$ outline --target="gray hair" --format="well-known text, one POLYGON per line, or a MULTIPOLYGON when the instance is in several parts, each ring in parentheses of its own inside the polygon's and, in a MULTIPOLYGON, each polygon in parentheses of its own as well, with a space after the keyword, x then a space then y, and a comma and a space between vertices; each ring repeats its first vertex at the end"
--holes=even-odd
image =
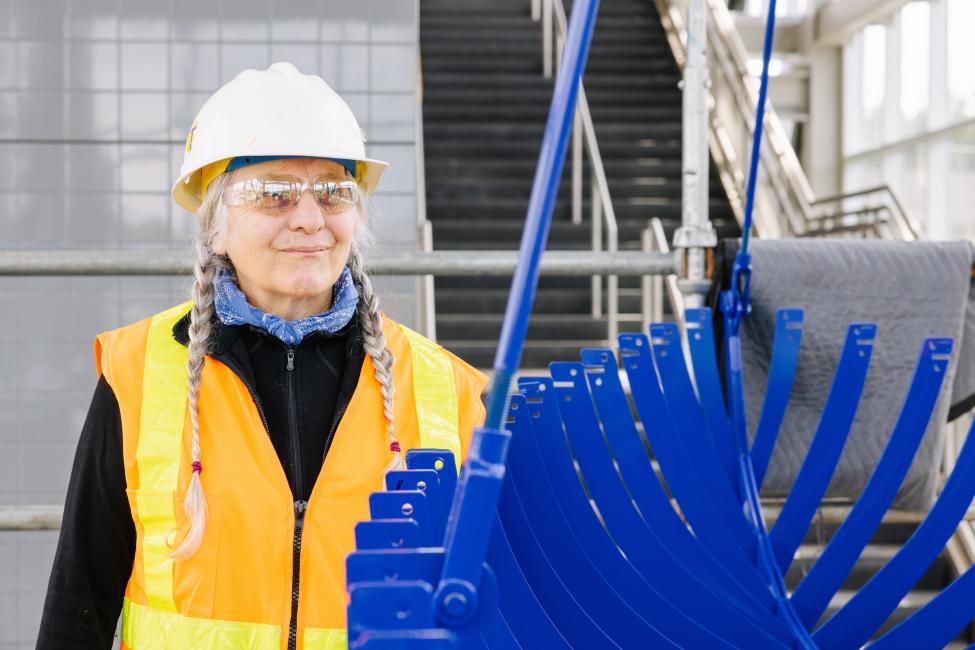
MULTIPOLYGON (((194 243, 196 257, 191 295, 193 304, 190 314, 187 372, 188 402, 192 431, 191 449, 193 472, 183 506, 190 523, 188 534, 170 556, 176 558, 187 557, 195 553, 202 541, 207 519, 206 501, 200 478, 202 468, 199 438, 199 416, 198 405, 202 371, 209 348, 210 322, 214 312, 214 282, 219 268, 233 268, 229 258, 214 253, 212 246, 215 237, 226 227, 228 211, 221 198, 230 181, 231 173, 223 173, 212 181, 197 213, 199 226, 194 243)), ((386 422, 392 457, 385 471, 405 467, 395 433, 394 412, 393 354, 388 350, 379 309, 379 299, 364 268, 363 253, 373 245, 373 239, 368 224, 370 201, 367 193, 360 192, 356 207, 358 221, 347 264, 360 296, 357 312, 365 352, 369 355, 383 397, 383 412, 386 422)))

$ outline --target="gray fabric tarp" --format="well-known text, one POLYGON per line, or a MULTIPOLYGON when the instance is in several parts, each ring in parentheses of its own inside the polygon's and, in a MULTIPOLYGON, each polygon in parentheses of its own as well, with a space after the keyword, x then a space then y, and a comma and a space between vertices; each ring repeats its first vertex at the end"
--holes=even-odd
POLYGON ((975 306, 972 302, 971 271, 975 251, 969 242, 912 242, 822 239, 818 240, 754 240, 751 245, 753 273, 751 294, 752 312, 743 322, 743 343, 748 429, 754 431, 764 396, 777 308, 803 307, 805 318, 799 364, 790 401, 762 491, 769 496, 787 494, 805 457, 825 401, 849 323, 874 322, 878 327, 870 368, 859 409, 828 492, 828 496, 855 498, 865 485, 897 420, 923 339, 927 336, 951 336, 955 341, 949 371, 931 421, 893 507, 924 511, 933 500, 943 451, 945 418, 952 402, 969 396, 975 385, 975 336, 962 341, 967 316, 969 333, 975 335, 975 306))

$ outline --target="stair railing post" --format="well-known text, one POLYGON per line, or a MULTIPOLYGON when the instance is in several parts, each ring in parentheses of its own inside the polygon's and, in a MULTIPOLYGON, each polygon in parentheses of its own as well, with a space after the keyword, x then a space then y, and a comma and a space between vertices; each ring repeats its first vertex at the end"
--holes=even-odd
POLYGON ((542 0, 542 39, 543 71, 545 79, 551 79, 553 75, 553 13, 552 4, 553 0, 542 0))
POLYGON ((531 5, 531 17, 534 22, 539 22, 541 15, 541 0, 532 0, 531 5))
POLYGON ((578 225, 582 223, 582 169, 583 157, 582 134, 581 99, 578 99, 575 113, 573 118, 572 145, 572 223, 578 225))
MULTIPOLYGON (((641 311, 641 331, 646 333, 653 318, 651 311, 653 299, 653 288, 650 276, 645 275, 640 278, 641 299, 640 301, 641 311)), ((641 231, 641 252, 648 253, 652 251, 652 238, 653 236, 651 227, 649 225, 641 231)))
MULTIPOLYGON (((434 277, 431 273, 420 277, 421 293, 421 305, 422 315, 421 322, 423 335, 435 342, 437 338, 435 303, 435 292, 434 277)), ((421 225, 422 249, 424 253, 433 251, 432 234, 432 222, 424 220, 421 225)))
MULTIPOLYGON (((608 275, 607 280, 607 333, 608 339, 607 346, 614 349, 618 346, 617 338, 619 330, 619 306, 618 275, 608 275)), ((607 249, 613 255, 618 252, 618 229, 615 221, 606 220, 609 227, 607 249)))
MULTIPOLYGON (((596 176, 594 173, 591 179, 591 248, 594 253, 602 250, 602 208, 601 197, 596 176)), ((594 275, 591 280, 592 294, 592 301, 591 310, 593 318, 599 318, 602 314, 602 276, 594 275)))

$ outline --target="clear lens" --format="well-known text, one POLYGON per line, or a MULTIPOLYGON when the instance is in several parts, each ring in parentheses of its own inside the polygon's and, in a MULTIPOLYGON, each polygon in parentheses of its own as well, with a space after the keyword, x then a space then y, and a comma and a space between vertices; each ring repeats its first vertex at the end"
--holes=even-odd
POLYGON ((317 180, 312 187, 319 206, 327 215, 340 212, 354 206, 356 200, 358 188, 354 181, 346 181, 338 182, 317 180))
POLYGON ((266 177, 251 179, 233 184, 227 188, 224 199, 228 205, 242 206, 269 214, 281 214, 290 210, 296 205, 305 189, 310 187, 322 212, 326 214, 336 214, 354 206, 358 196, 358 186, 355 181, 340 181, 317 179, 310 183, 296 177, 266 177))

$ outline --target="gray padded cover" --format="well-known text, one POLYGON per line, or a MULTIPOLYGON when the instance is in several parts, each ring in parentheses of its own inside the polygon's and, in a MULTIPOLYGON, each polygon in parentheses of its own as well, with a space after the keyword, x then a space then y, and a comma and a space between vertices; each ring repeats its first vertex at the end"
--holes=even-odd
POLYGON ((925 510, 933 500, 943 448, 944 428, 954 382, 962 391, 975 385, 973 341, 961 342, 966 310, 975 312, 969 303, 973 247, 969 242, 912 242, 822 239, 814 240, 752 240, 752 314, 743 321, 743 345, 749 430, 754 431, 764 396, 776 311, 780 307, 799 307, 806 310, 799 364, 791 398, 763 487, 763 495, 785 495, 795 479, 817 425, 849 322, 876 322, 878 329, 868 376, 856 418, 827 495, 854 499, 861 491, 876 464, 899 413, 922 341, 927 336, 952 336, 955 340, 952 362, 930 425, 893 507, 925 510), (958 374, 958 357, 963 347, 967 366, 958 374))

